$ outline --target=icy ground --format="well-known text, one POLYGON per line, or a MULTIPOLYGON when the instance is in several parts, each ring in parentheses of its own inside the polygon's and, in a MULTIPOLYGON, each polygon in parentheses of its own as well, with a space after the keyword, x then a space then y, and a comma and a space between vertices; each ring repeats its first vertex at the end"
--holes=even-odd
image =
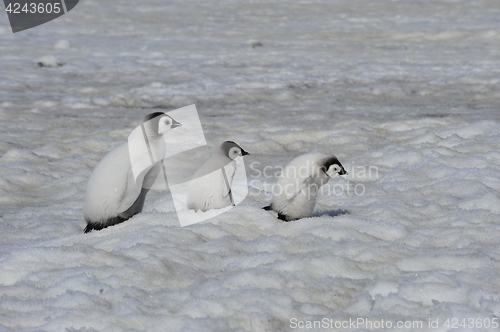
MULTIPOLYGON (((376 321, 423 321, 423 328, 391 329, 403 331, 485 331, 477 325, 455 329, 444 326, 446 319, 491 319, 500 317, 500 111, 500 2, 496 0, 461 0, 245 1, 84 0, 68 14, 48 24, 12 35, 5 12, 0 13, 0 331, 281 331, 294 330, 290 318, 303 322, 325 319, 340 321, 360 318, 376 321), (122 224, 85 235, 82 209, 87 181, 94 166, 107 152, 124 141, 143 115, 160 110, 166 111, 196 103, 206 136, 211 147, 231 138, 252 154, 245 159, 251 194, 240 206, 207 222, 180 228, 169 193, 151 193, 144 212, 122 224), (335 154, 350 171, 350 176, 332 180, 338 191, 322 194, 314 217, 282 224, 270 213, 259 208, 271 200, 260 188, 276 181, 275 171, 300 154, 313 151, 335 154), (428 328, 428 320, 439 320, 439 328, 428 328)), ((362 331, 365 326, 344 329, 362 331)))

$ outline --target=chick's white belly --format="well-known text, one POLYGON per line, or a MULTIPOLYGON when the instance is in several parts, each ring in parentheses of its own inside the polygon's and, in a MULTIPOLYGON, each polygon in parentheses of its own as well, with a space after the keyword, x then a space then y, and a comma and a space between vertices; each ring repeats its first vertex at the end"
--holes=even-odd
POLYGON ((189 187, 188 204, 188 208, 191 209, 205 211, 212 209, 219 209, 231 205, 229 194, 224 197, 224 192, 227 191, 225 183, 222 177, 222 171, 218 170, 202 177, 192 180, 189 187))
POLYGON ((304 183, 297 182, 299 179, 291 178, 283 178, 278 181, 278 187, 281 188, 281 193, 273 198, 272 206, 273 210, 281 213, 287 216, 292 220, 310 217, 315 207, 317 194, 321 187, 326 182, 320 178, 310 178, 304 183), (300 188, 300 189, 296 195, 290 198, 289 198, 294 192, 289 188, 300 188))
POLYGON ((292 219, 298 219, 308 217, 312 214, 315 206, 316 198, 315 194, 309 192, 303 189, 296 196, 291 199, 287 199, 285 195, 276 196, 272 204, 275 211, 279 211, 283 214, 288 216, 292 219))
POLYGON ((84 216, 86 220, 91 220, 98 221, 117 216, 117 208, 123 198, 127 183, 127 175, 130 168, 130 162, 128 156, 127 145, 123 144, 110 152, 97 164, 89 180, 86 195, 86 199, 84 207, 84 216))

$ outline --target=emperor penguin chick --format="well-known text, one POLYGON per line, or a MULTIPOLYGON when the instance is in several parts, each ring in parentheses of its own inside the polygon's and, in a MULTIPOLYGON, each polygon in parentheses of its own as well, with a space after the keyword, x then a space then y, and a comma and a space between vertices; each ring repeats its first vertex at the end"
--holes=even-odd
POLYGON ((143 153, 152 160, 147 162, 147 166, 140 175, 134 177, 130 151, 136 146, 140 146, 139 142, 129 141, 120 145, 108 153, 95 167, 88 182, 85 202, 83 211, 87 226, 83 232, 87 233, 93 230, 99 230, 122 222, 142 211, 146 196, 161 169, 160 161, 164 158, 165 144, 163 135, 175 128, 182 125, 163 112, 155 112, 144 117, 139 128, 142 132, 137 138, 143 142, 141 146, 147 146, 147 150, 143 153))
POLYGON ((336 175, 346 175, 347 173, 339 161, 335 156, 319 153, 309 153, 297 157, 290 162, 283 171, 282 177, 278 180, 276 193, 273 198, 271 205, 263 208, 266 210, 273 210, 278 213, 278 218, 284 221, 290 221, 311 216, 315 206, 316 198, 319 188, 328 182, 330 178, 336 175))
POLYGON ((244 156, 249 154, 237 144, 231 141, 225 141, 216 152, 213 157, 207 160, 193 176, 190 182, 187 201, 189 209, 198 210, 205 212, 211 209, 220 209, 234 204, 231 188, 232 181, 237 168, 236 158, 244 156))

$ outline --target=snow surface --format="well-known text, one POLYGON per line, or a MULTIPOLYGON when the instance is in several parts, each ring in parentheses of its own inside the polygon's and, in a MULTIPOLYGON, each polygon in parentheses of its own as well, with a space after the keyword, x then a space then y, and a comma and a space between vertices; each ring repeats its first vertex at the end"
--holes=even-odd
MULTIPOLYGON (((389 321, 423 321, 423 330, 446 332, 445 319, 500 318, 500 175, 500 2, 496 0, 462 0, 244 1, 82 0, 69 14, 44 25, 12 35, 5 12, 0 10, 0 331, 294 331, 289 320, 310 321, 326 318, 338 321, 360 318, 389 321), (180 228, 170 193, 150 193, 143 212, 122 224, 85 235, 82 209, 87 181, 95 165, 109 150, 122 143, 144 115, 159 110, 166 111, 196 103, 207 141, 212 148, 231 138, 252 154, 244 158, 250 185, 249 197, 233 210, 202 223, 180 228), (266 191, 277 180, 276 173, 297 155, 313 151, 336 154, 351 175, 330 181, 337 191, 322 193, 314 217, 287 223, 279 222, 272 213, 259 209, 271 200, 266 191), (427 328, 428 319, 439 320, 439 328, 427 328), (38 66, 42 58, 52 67, 38 66)), ((488 330, 484 328, 460 328, 455 331, 488 330)))

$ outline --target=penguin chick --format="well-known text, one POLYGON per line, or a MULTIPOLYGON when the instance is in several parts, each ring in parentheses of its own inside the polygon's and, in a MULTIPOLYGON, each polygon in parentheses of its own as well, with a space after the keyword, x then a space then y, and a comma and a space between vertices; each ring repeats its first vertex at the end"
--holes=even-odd
POLYGON ((187 201, 189 209, 200 210, 204 212, 211 209, 220 209, 234 204, 231 189, 232 180, 237 168, 235 158, 250 155, 237 144, 231 141, 225 141, 216 152, 213 157, 206 161, 193 176, 190 182, 187 201))
POLYGON ((278 181, 277 185, 277 189, 273 190, 274 196, 271 205, 263 208, 266 210, 272 210, 278 213, 278 218, 284 221, 290 221, 311 216, 315 206, 316 198, 319 188, 328 182, 330 178, 336 175, 346 175, 347 173, 341 164, 335 156, 319 153, 309 153, 297 157, 290 162, 283 171, 282 176, 278 181))
POLYGON ((144 134, 141 139, 147 137, 146 144, 148 148, 146 155, 151 156, 151 162, 149 167, 136 178, 133 174, 129 149, 133 142, 123 143, 108 153, 95 167, 88 182, 85 202, 83 212, 87 225, 83 232, 87 233, 93 230, 99 230, 122 222, 142 211, 146 196, 161 169, 160 161, 165 147, 163 135, 182 125, 163 112, 155 112, 144 117, 141 123, 141 128, 144 134))

